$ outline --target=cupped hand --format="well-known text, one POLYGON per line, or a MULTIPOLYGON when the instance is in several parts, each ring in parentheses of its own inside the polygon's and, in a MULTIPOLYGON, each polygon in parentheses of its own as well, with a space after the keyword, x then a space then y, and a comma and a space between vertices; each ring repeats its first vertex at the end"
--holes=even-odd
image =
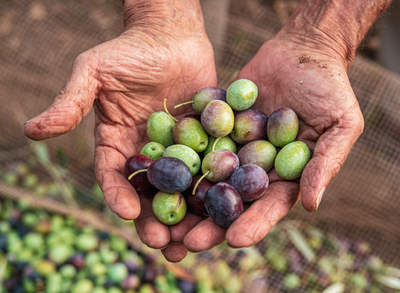
POLYGON ((199 251, 210 248, 213 243, 218 243, 225 237, 230 247, 248 247, 261 240, 278 221, 284 217, 300 198, 305 209, 310 212, 316 211, 326 187, 339 170, 353 145, 363 130, 363 117, 347 76, 348 63, 331 49, 304 44, 297 41, 297 36, 279 35, 265 43, 253 59, 245 66, 236 79, 250 79, 258 86, 259 92, 258 99, 253 107, 263 110, 268 116, 278 107, 291 107, 297 114, 300 121, 300 129, 297 139, 306 143, 313 152, 313 157, 304 170, 300 180, 286 181, 280 178, 273 169, 269 174, 270 185, 263 197, 251 205, 227 230, 219 228, 211 221, 203 222, 187 234, 184 240, 185 246, 192 251, 199 251))
POLYGON ((95 47, 80 55, 75 61, 70 79, 49 108, 43 113, 27 122, 24 129, 25 135, 34 140, 41 140, 61 135, 72 130, 90 110, 94 105, 95 113, 95 169, 98 182, 104 194, 105 200, 111 210, 122 218, 128 220, 136 219, 135 226, 142 241, 149 246, 155 248, 164 248, 164 254, 170 261, 179 261, 187 254, 182 242, 183 236, 202 219, 190 213, 181 224, 170 229, 156 220, 153 214, 150 199, 138 195, 135 190, 124 177, 123 170, 126 159, 134 154, 138 154, 148 141, 146 133, 146 122, 152 113, 163 110, 163 99, 167 99, 172 115, 181 115, 191 107, 182 107, 175 111, 172 106, 189 100, 196 91, 207 86, 217 86, 217 81, 212 47, 205 33, 201 12, 190 11, 193 15, 187 18, 173 9, 174 20, 161 19, 162 24, 154 25, 146 24, 146 18, 138 18, 138 25, 133 21, 127 21, 128 28, 120 37, 95 47), (170 242, 176 243, 167 247, 170 242))

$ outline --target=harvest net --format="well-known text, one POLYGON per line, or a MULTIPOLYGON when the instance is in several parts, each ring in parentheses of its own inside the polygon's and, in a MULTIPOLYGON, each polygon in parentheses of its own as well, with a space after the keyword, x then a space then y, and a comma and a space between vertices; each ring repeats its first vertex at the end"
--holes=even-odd
MULTIPOLYGON (((365 129, 338 175, 332 180, 316 213, 306 213, 299 204, 264 240, 250 249, 232 250, 224 245, 210 251, 190 256, 181 264, 200 279, 209 274, 219 277, 220 287, 229 292, 229 284, 221 283, 230 273, 238 277, 236 286, 241 287, 243 292, 319 292, 333 284, 346 283, 346 292, 394 292, 399 286, 400 272, 394 269, 400 266, 400 228, 398 215, 400 187, 398 183, 400 171, 400 77, 385 70, 375 63, 358 55, 348 73, 365 119, 365 129), (226 272, 226 264, 232 271, 226 272), (364 283, 373 285, 366 288, 364 283)), ((21 127, 26 120, 40 113, 51 103, 69 76, 74 59, 83 51, 119 35, 122 31, 122 7, 109 0, 83 1, 22 0, 0 2, 0 140, 0 195, 33 198, 40 207, 63 213, 53 205, 79 211, 78 206, 99 214, 108 212, 96 182, 93 169, 93 110, 72 133, 39 144, 28 141, 22 134, 21 127)), ((220 88, 227 88, 242 67, 247 64, 264 42, 276 34, 296 6, 297 1, 266 0, 262 1, 220 0, 222 1, 204 0, 202 4, 207 32, 214 47, 220 88)))

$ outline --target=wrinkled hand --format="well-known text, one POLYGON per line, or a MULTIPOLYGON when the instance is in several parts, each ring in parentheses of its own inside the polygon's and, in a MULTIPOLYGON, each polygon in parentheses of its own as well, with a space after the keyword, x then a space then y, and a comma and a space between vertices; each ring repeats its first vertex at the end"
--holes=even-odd
POLYGON ((325 50, 312 49, 287 36, 279 35, 265 43, 256 55, 240 72, 236 79, 250 79, 259 87, 259 95, 254 107, 262 110, 269 116, 278 107, 291 107, 297 114, 300 120, 300 129, 297 139, 305 142, 313 152, 313 157, 304 170, 301 179, 296 181, 284 181, 273 171, 269 172, 270 185, 263 197, 251 205, 232 225, 227 231, 218 227, 212 222, 203 222, 192 230, 184 239, 185 246, 192 251, 198 251, 210 248, 211 243, 218 243, 225 237, 230 247, 248 247, 261 240, 278 221, 284 217, 300 198, 305 209, 310 212, 317 210, 324 190, 343 164, 351 148, 363 130, 363 117, 347 76, 347 63, 340 57, 332 54, 332 50, 325 50))
POLYGON ((217 85, 213 51, 204 30, 201 13, 194 12, 195 15, 187 19, 176 12, 177 20, 170 22, 164 20, 161 26, 138 25, 128 21, 129 28, 118 38, 93 48, 82 54, 76 59, 70 79, 49 108, 43 113, 26 123, 24 131, 30 139, 40 140, 58 136, 72 130, 90 110, 93 104, 95 111, 95 169, 98 182, 104 194, 104 198, 110 209, 124 219, 129 220, 135 219, 136 228, 142 241, 149 246, 155 248, 162 248, 172 242, 181 244, 170 244, 163 252, 168 260, 177 261, 183 258, 186 254, 182 241, 184 235, 202 219, 189 213, 184 222, 170 229, 156 220, 153 214, 150 199, 139 197, 134 189, 123 175, 123 168, 127 158, 138 153, 148 141, 146 133, 146 123, 149 116, 154 112, 163 110, 163 99, 167 98, 171 114, 181 115, 192 106, 182 107, 175 111, 172 106, 191 99, 192 95, 200 88, 217 85))
MULTIPOLYGON (((142 241, 150 247, 161 248, 166 258, 171 261, 180 261, 186 254, 185 247, 191 251, 199 251, 209 249, 225 240, 233 247, 249 246, 261 240, 268 232, 299 200, 301 191, 303 205, 308 212, 316 210, 326 186, 339 169, 363 128, 363 118, 346 74, 347 64, 339 57, 305 44, 277 37, 265 44, 253 59, 236 77, 253 80, 259 88, 259 98, 254 106, 269 115, 278 107, 286 106, 294 109, 302 122, 298 139, 307 143, 315 154, 305 169, 300 182, 281 180, 273 171, 269 173, 270 185, 265 195, 255 203, 227 230, 218 226, 210 219, 201 220, 198 216, 188 213, 184 221, 172 227, 167 227, 156 220, 152 212, 151 200, 139 196, 123 175, 123 167, 128 157, 139 152, 147 141, 146 122, 150 114, 161 110, 163 99, 167 97, 169 106, 188 101, 199 88, 217 85, 212 48, 205 34, 202 21, 196 22, 201 16, 191 17, 182 22, 183 16, 174 12, 180 20, 155 26, 139 25, 129 21, 127 31, 116 39, 87 51, 77 58, 69 81, 48 110, 28 122, 25 126, 25 134, 36 141, 57 136, 72 130, 90 110, 93 104, 96 112, 95 133, 96 139, 95 166, 97 179, 110 209, 124 219, 135 219, 136 228, 142 241)), ((172 115, 180 115, 192 107, 186 106, 175 111, 170 107, 172 115)), ((145 18, 138 18, 142 25, 145 18)))

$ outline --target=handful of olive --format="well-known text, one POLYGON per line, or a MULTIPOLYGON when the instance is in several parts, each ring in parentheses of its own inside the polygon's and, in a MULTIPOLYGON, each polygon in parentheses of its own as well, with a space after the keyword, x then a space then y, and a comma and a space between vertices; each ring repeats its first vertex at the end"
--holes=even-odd
POLYGON ((150 142, 144 146, 139 155, 131 156, 126 162, 124 171, 126 177, 139 193, 154 193, 158 190, 153 200, 153 211, 156 218, 167 226, 177 224, 185 217, 187 209, 201 216, 210 216, 219 226, 228 227, 244 212, 243 202, 252 202, 263 196, 269 185, 268 172, 274 167, 280 177, 287 180, 292 180, 300 177, 304 168, 311 158, 311 153, 307 145, 300 141, 295 141, 299 130, 299 123, 297 115, 292 109, 285 107, 276 109, 269 118, 259 109, 250 109, 257 99, 258 88, 251 80, 241 79, 232 83, 226 91, 217 87, 207 87, 196 92, 191 101, 175 106, 175 108, 191 103, 198 115, 189 115, 179 121, 170 115, 164 99, 164 110, 150 115, 147 124, 147 134, 150 142), (276 147, 282 148, 278 154, 276 147), (203 154, 203 161, 198 153, 203 154), (202 176, 196 175, 201 170, 202 176), (238 146, 242 146, 237 154, 238 146))

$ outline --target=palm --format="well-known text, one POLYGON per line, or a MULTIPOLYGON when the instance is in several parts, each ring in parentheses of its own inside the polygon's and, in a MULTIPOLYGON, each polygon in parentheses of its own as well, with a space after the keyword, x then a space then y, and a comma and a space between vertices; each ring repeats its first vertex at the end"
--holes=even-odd
MULTIPOLYGON (((122 174, 125 162, 128 157, 139 153, 144 144, 148 142, 146 131, 146 122, 152 113, 163 110, 163 99, 167 99, 172 115, 180 115, 190 110, 190 106, 180 108, 175 111, 172 106, 191 99, 192 95, 199 89, 208 86, 215 86, 217 82, 212 48, 204 32, 196 32, 195 36, 184 36, 182 32, 177 36, 172 35, 157 41, 152 36, 141 31, 129 30, 116 39, 98 46, 84 53, 77 58, 70 80, 50 108, 45 112, 30 121, 25 127, 26 135, 36 140, 56 136, 69 131, 89 112, 93 104, 96 112, 95 133, 96 142, 95 157, 96 176, 104 194, 105 199, 110 209, 124 219, 136 219, 136 227, 141 238, 147 245, 157 248, 163 247, 171 240, 169 228, 156 221, 152 213, 150 199, 138 197, 136 192, 122 174)), ((180 230, 171 237, 176 241, 182 239, 187 230, 200 220, 192 214, 181 226, 187 227, 185 231, 180 230)))
POLYGON ((309 211, 313 211, 318 207, 317 200, 318 196, 325 188, 334 175, 338 172, 352 146, 362 131, 363 125, 363 119, 356 99, 350 85, 344 66, 337 60, 326 55, 319 54, 315 51, 291 43, 273 39, 263 45, 259 52, 243 69, 236 79, 249 79, 256 83, 259 89, 259 95, 254 107, 263 110, 268 116, 276 109, 280 107, 290 107, 296 112, 300 120, 300 130, 297 139, 305 142, 313 152, 313 158, 303 172, 301 180, 291 181, 283 181, 274 170, 269 173, 270 185, 265 195, 259 200, 251 205, 249 209, 237 219, 227 231, 217 228, 214 223, 203 224, 202 229, 195 227, 185 238, 185 245, 192 250, 197 251, 211 247, 195 240, 200 237, 213 239, 214 244, 219 242, 226 237, 228 244, 234 247, 242 247, 249 246, 261 240, 276 223, 286 215, 299 199, 301 194, 303 206, 309 211), (213 235, 206 232, 213 229, 213 235))
POLYGON ((315 52, 274 39, 263 46, 259 52, 247 66, 243 69, 237 78, 247 78, 253 80, 259 87, 259 98, 255 106, 263 110, 269 115, 276 109, 283 106, 292 108, 300 118, 300 130, 297 139, 305 142, 313 152, 313 158, 304 170, 300 183, 284 181, 273 171, 269 174, 271 181, 270 189, 261 201, 251 207, 237 224, 234 224, 228 233, 227 238, 235 246, 246 246, 258 241, 288 212, 299 199, 301 193, 303 206, 309 211, 315 211, 318 205, 317 199, 320 192, 324 190, 333 176, 338 172, 346 157, 348 152, 362 131, 362 116, 356 99, 351 88, 345 69, 337 60, 315 52))
MULTIPOLYGON (((107 83, 103 90, 99 94, 99 98, 96 103, 97 122, 96 157, 96 172, 98 177, 103 178, 103 182, 115 178, 108 188, 106 200, 111 209, 123 218, 130 219, 137 218, 138 202, 131 200, 135 193, 126 180, 117 173, 122 171, 126 158, 134 154, 139 153, 144 144, 148 142, 146 131, 146 125, 149 115, 163 109, 163 99, 168 99, 168 105, 175 105, 191 99, 194 92, 206 86, 216 85, 216 75, 212 49, 207 41, 198 40, 191 42, 186 42, 179 48, 174 44, 169 48, 143 49, 143 42, 133 42, 135 46, 128 48, 123 48, 124 54, 116 54, 110 57, 110 48, 105 48, 107 58, 100 58, 105 67, 101 69, 100 77, 106 80, 113 80, 113 83, 107 83), (99 111, 102 104, 107 106, 110 112, 99 111), (135 59, 135 51, 141 51, 140 60, 135 59), (116 58, 120 59, 119 66, 115 68, 116 58), (180 54, 173 50, 178 50, 187 54, 180 54), (102 159, 106 157, 115 159, 102 159)), ((136 221, 136 227, 141 238, 148 245, 157 248, 165 246, 170 240, 169 229, 158 222, 153 216, 150 199, 141 198, 141 215, 136 221)), ((182 108, 176 112, 170 107, 172 113, 176 115, 184 113, 188 109, 182 108)))
MULTIPOLYGON (((126 156, 138 152, 146 141, 145 126, 149 115, 157 111, 161 111, 164 98, 168 99, 168 105, 174 105, 191 98, 194 92, 207 85, 214 85, 216 81, 212 50, 207 40, 185 40, 178 44, 167 44, 159 45, 147 35, 141 34, 139 37, 131 32, 134 36, 124 35, 112 41, 93 49, 92 58, 94 64, 90 64, 92 68, 97 68, 98 96, 95 102, 98 132, 99 148, 105 139, 115 143, 122 137, 127 138, 121 140, 118 149, 126 156), (186 52, 185 54, 181 54, 177 51, 186 52)), ((172 112, 178 115, 185 110, 180 108, 179 112, 172 112)))
POLYGON ((357 101, 353 93, 346 73, 346 69, 341 66, 338 61, 323 55, 301 49, 293 50, 288 43, 281 44, 276 40, 272 40, 264 45, 260 51, 247 66, 243 69, 237 78, 248 78, 255 81, 259 85, 260 96, 255 106, 264 110, 267 114, 271 114, 276 108, 284 106, 290 107, 295 110, 301 120, 314 130, 316 135, 320 136, 335 123, 339 122, 343 119, 349 119, 356 123, 361 118, 357 101))
MULTIPOLYGON (((296 50, 288 43, 283 44, 276 40, 272 40, 264 45, 260 51, 250 63, 243 70, 237 78, 248 78, 255 81, 260 86, 260 98, 255 106, 262 109, 269 115, 276 109, 284 106, 292 108, 298 115, 301 122, 301 128, 297 139, 306 142, 313 151, 318 141, 320 142, 316 151, 318 155, 327 156, 332 154, 324 153, 327 149, 336 148, 338 152, 352 146, 362 129, 362 115, 348 79, 345 68, 335 59, 301 48, 296 50)), ((344 160, 335 160, 331 158, 329 167, 336 173, 342 164, 344 160)), ((323 187, 319 184, 326 185, 329 182, 314 182, 320 178, 304 178, 309 181, 310 188, 323 187)), ((307 202, 305 208, 312 210, 307 202)))
MULTIPOLYGON (((148 36, 143 34, 139 36, 124 35, 117 39, 102 45, 95 51, 97 56, 93 60, 101 60, 95 65, 98 69, 98 79, 100 83, 100 89, 95 103, 96 115, 96 168, 97 176, 107 180, 109 172, 122 171, 125 159, 134 154, 139 153, 144 144, 148 142, 145 130, 148 116, 157 111, 161 111, 164 98, 168 99, 168 105, 174 105, 191 98, 194 92, 203 87, 216 84, 216 77, 212 50, 206 40, 186 40, 180 44, 173 43, 160 46, 148 36), (115 160, 103 160, 105 156, 112 156, 115 160), (180 54, 176 51, 189 52, 185 54, 180 54), (196 48, 188 51, 189 47, 196 48)), ((124 194, 121 189, 126 189, 126 184, 121 181, 109 190, 109 196, 105 198, 111 209, 122 217, 129 219, 136 218, 135 209, 129 205, 114 205, 115 202, 121 202, 116 199, 124 194)), ((180 108, 180 112, 172 113, 179 115, 185 110, 180 108)), ((132 197, 129 191, 126 196, 132 197)))

